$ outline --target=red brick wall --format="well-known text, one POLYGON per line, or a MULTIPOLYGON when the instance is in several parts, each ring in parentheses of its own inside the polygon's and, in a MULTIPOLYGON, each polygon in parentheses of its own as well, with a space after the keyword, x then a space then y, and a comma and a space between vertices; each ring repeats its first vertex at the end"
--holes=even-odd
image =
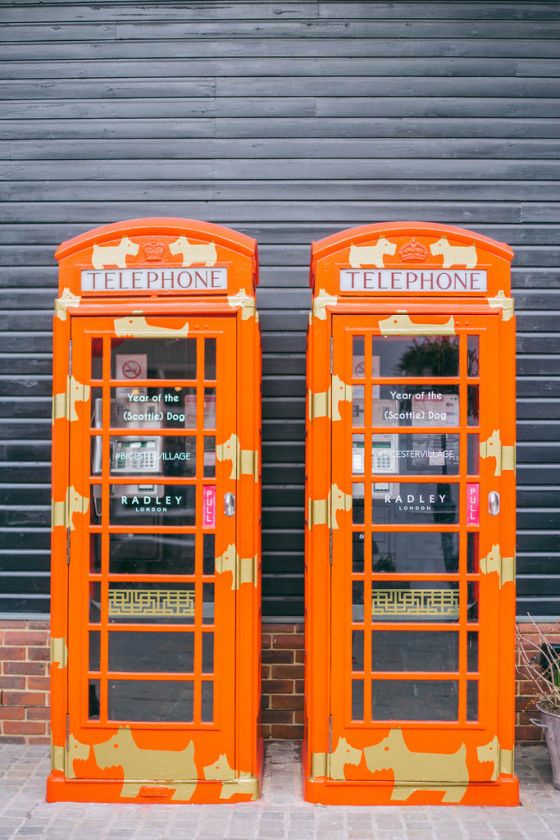
POLYGON ((48 721, 49 717, 48 694, 49 686, 48 667, 49 655, 49 621, 0 621, 0 740, 6 742, 49 743, 48 721))
MULTIPOLYGON (((48 637, 48 621, 16 621, 0 621, 0 741, 48 743, 48 683, 47 668, 49 656, 48 637)), ((303 623, 283 623, 279 624, 264 624, 262 639, 263 683, 262 711, 263 733, 265 738, 301 738, 303 734, 304 650, 303 623)), ((516 686, 517 694, 516 737, 518 742, 533 742, 542 740, 542 731, 530 723, 530 718, 534 717, 532 684, 523 671, 518 671, 516 686)), ((560 624, 538 625, 550 641, 560 642, 560 624)), ((527 638, 535 633, 531 624, 522 624, 519 628, 527 638)))
MULTIPOLYGON (((534 742, 544 740, 543 730, 531 724, 531 718, 539 718, 534 708, 534 687, 529 675, 520 662, 520 656, 519 651, 517 656, 516 693, 516 741, 521 742, 534 742)), ((539 624, 538 628, 550 643, 560 643, 560 623, 553 624, 539 624)), ((539 645, 539 638, 534 625, 527 623, 518 625, 519 631, 526 640, 539 645)), ((532 645, 528 644, 526 648, 532 657, 540 658, 532 645)))

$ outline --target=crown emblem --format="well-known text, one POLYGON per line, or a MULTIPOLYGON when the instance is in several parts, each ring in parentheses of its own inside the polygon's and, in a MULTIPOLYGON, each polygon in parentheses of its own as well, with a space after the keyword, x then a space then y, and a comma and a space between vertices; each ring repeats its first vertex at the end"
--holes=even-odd
POLYGON ((416 238, 413 238, 404 245, 400 247, 398 252, 399 256, 403 262, 424 262, 428 255, 428 248, 416 240, 416 238))
POLYGON ((155 241, 150 241, 143 246, 142 249, 144 256, 147 262, 160 262, 163 258, 165 251, 165 247, 162 243, 155 241))

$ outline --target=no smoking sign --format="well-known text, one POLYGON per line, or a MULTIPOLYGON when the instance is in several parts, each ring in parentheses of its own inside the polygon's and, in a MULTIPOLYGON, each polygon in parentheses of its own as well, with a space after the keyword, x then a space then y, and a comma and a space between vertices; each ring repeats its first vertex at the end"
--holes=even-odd
POLYGON ((136 354, 132 355, 116 354, 116 367, 115 374, 117 379, 135 380, 147 378, 147 354, 136 354))

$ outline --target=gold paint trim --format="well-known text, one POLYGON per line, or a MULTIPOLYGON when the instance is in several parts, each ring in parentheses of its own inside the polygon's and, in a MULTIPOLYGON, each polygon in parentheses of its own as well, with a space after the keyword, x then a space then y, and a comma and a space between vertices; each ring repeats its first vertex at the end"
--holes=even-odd
POLYGON ((51 637, 50 644, 50 661, 52 665, 57 667, 60 669, 66 668, 68 663, 68 650, 65 638, 61 637, 51 637))
POLYGON ((250 774, 240 773, 238 779, 229 781, 227 780, 222 783, 222 787, 219 798, 227 800, 238 794, 246 794, 250 795, 252 801, 259 799, 260 793, 260 789, 259 780, 250 774))
POLYGON ((344 737, 339 737, 336 749, 328 754, 328 778, 335 780, 342 780, 346 779, 345 770, 346 763, 355 766, 361 763, 363 750, 355 748, 344 737))
POLYGON ((498 574, 500 587, 509 582, 513 582, 515 578, 515 556, 505 557, 502 558, 500 546, 495 543, 487 555, 480 560, 480 569, 483 574, 490 574, 495 572, 498 574))
POLYGON ((501 753, 499 741, 496 734, 488 743, 477 747, 477 758, 480 763, 487 763, 492 762, 493 767, 490 781, 496 781, 499 774, 499 768, 501 761, 501 753))
POLYGON ((342 419, 339 408, 341 402, 352 402, 352 386, 344 382, 338 375, 334 374, 332 377, 331 392, 331 418, 334 423, 342 419))
POLYGON ((452 315, 445 324, 417 323, 413 322, 408 314, 404 312, 400 312, 379 321, 379 327, 381 335, 391 335, 395 334, 414 335, 456 335, 455 322, 452 315))
POLYGON ((188 336, 189 332, 189 322, 185 321, 184 325, 178 328, 160 327, 148 324, 146 318, 141 316, 128 316, 114 319, 114 325, 115 335, 119 337, 133 337, 152 338, 163 337, 184 338, 188 336))
POLYGON ((312 308, 313 316, 320 320, 326 320, 327 316, 326 307, 336 305, 338 301, 338 297, 329 293, 324 289, 320 289, 318 294, 313 300, 313 304, 312 308))
POLYGON ((229 296, 227 298, 228 305, 233 308, 241 308, 241 316, 242 320, 247 320, 256 315, 256 308, 254 296, 247 294, 245 288, 241 288, 235 295, 229 296))
POLYGON ((256 585, 257 579, 256 569, 257 567, 257 557, 242 558, 238 558, 238 576, 239 586, 245 583, 256 585))
POLYGON ((316 419, 328 417, 330 416, 330 392, 328 391, 314 393, 313 391, 309 390, 308 404, 309 406, 309 420, 312 421, 316 419))
POLYGON ((51 769, 55 771, 65 772, 65 747, 51 744, 51 769))
POLYGON ((326 525, 328 524, 328 501, 324 499, 314 500, 309 498, 308 505, 308 528, 310 529, 315 526, 326 525))
POLYGON ((215 565, 217 574, 228 572, 232 573, 232 584, 231 589, 236 590, 243 584, 248 583, 256 586, 257 582, 257 577, 258 559, 257 555, 247 558, 240 557, 234 544, 230 544, 222 554, 216 558, 215 565))
POLYGON ((501 476, 502 472, 509 470, 515 471, 516 467, 516 449, 515 445, 503 445, 501 442, 500 430, 494 430, 487 440, 480 443, 480 456, 482 459, 491 458, 495 458, 496 463, 494 473, 495 477, 501 476))
POLYGON ((224 443, 216 445, 216 457, 219 462, 231 461, 231 468, 230 479, 237 479, 242 475, 251 475, 256 482, 258 480, 259 470, 259 455, 258 450, 241 449, 239 440, 236 434, 232 434, 224 443))
POLYGON ((340 511, 351 511, 352 507, 352 496, 346 493, 339 488, 337 484, 332 484, 328 499, 329 527, 333 529, 338 529, 337 513, 340 511))
POLYGON ((492 298, 488 298, 488 303, 490 307, 495 309, 498 308, 502 310, 501 315, 503 321, 505 322, 510 321, 514 314, 514 302, 513 298, 507 297, 503 290, 499 290, 496 296, 492 298))
POLYGON ((501 748, 500 753, 500 758, 499 767, 500 773, 512 775, 514 772, 514 749, 505 749, 501 748))
POLYGON ((251 475, 256 482, 258 479, 259 466, 258 457, 258 450, 246 450, 240 449, 240 475, 251 475))
POLYGON ((72 485, 67 489, 66 498, 62 501, 53 501, 51 509, 51 524, 52 528, 60 526, 75 530, 73 519, 73 513, 86 514, 89 508, 89 499, 81 495, 72 485))
POLYGON ((327 766, 328 764, 327 753, 312 753, 311 760, 311 778, 314 779, 318 777, 327 777, 327 766))
POLYGON ((64 288, 61 296, 55 300, 55 315, 60 321, 65 321, 67 317, 67 308, 79 306, 81 299, 81 297, 72 293, 69 288, 64 288))
POLYGON ((76 409, 77 403, 88 401, 90 394, 90 386, 80 383, 73 375, 67 376, 67 386, 66 391, 53 395, 52 418, 53 423, 59 419, 66 419, 70 422, 76 421, 78 417, 76 409))
POLYGON ((216 761, 203 767, 204 778, 208 781, 231 781, 236 779, 236 775, 235 771, 230 765, 227 755, 224 753, 219 755, 216 761))

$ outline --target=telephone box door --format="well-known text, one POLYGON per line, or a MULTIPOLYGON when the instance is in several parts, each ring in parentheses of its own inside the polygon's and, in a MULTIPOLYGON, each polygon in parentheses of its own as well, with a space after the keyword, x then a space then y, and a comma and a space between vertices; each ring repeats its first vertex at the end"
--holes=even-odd
POLYGON ((72 522, 69 534, 69 731, 67 765, 75 778, 127 781, 123 796, 138 797, 142 780, 161 781, 160 796, 186 800, 189 782, 201 778, 228 779, 227 766, 235 767, 235 589, 220 557, 235 540, 236 478, 228 461, 215 456, 236 430, 236 317, 197 317, 172 315, 143 318, 76 317, 72 319, 71 453, 69 487, 72 522))
POLYGON ((498 702, 498 589, 494 575, 480 574, 499 564, 500 527, 499 502, 500 478, 494 441, 500 430, 500 316, 496 315, 431 315, 424 312, 411 318, 385 315, 333 315, 333 375, 351 385, 351 402, 340 408, 341 422, 332 423, 332 460, 331 699, 332 727, 331 778, 337 778, 337 760, 345 762, 345 778, 411 785, 399 798, 414 796, 414 783, 422 783, 424 801, 433 780, 435 802, 441 801, 441 778, 449 781, 443 801, 462 801, 468 783, 496 779, 499 762, 497 734, 498 702), (356 760, 339 748, 348 742, 356 749, 356 760))

